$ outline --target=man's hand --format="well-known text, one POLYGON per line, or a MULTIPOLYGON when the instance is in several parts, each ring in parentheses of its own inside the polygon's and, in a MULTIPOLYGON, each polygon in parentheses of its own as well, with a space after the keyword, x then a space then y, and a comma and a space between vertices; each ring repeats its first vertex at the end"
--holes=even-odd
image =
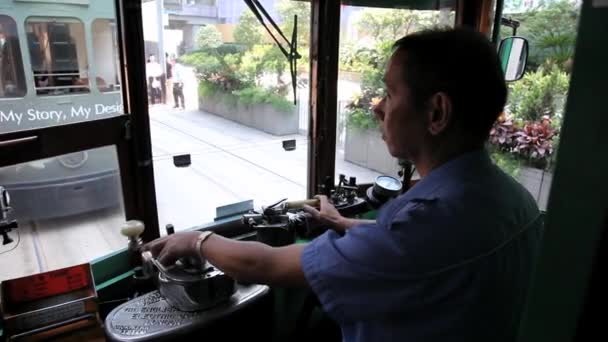
POLYGON ((351 227, 352 225, 349 219, 343 217, 333 205, 329 203, 327 196, 322 195, 318 195, 314 197, 319 199, 320 205, 319 210, 307 205, 303 205, 303 210, 307 213, 311 215, 313 219, 321 223, 329 226, 335 230, 339 231, 343 231, 351 227))
POLYGON ((300 260, 305 244, 297 244, 276 248, 257 242, 249 241, 238 241, 225 238, 216 234, 211 235, 202 243, 200 252, 196 247, 196 241, 201 232, 193 231, 178 233, 152 241, 143 246, 143 251, 149 251, 164 265, 171 265, 181 258, 199 258, 203 257, 216 267, 224 272, 235 280, 250 283, 306 286, 307 282, 302 271, 300 260))
POLYGON ((156 257, 161 264, 167 266, 174 264, 179 258, 200 258, 200 251, 196 250, 196 241, 201 232, 195 231, 191 231, 189 232, 183 232, 170 235, 150 242, 143 246, 143 251, 150 251, 154 257, 156 257))

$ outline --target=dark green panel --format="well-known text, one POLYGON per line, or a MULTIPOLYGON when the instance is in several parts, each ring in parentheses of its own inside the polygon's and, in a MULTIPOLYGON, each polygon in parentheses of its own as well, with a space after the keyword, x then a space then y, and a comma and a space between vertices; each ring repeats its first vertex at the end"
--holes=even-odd
POLYGON ((583 304, 606 216, 608 192, 608 142, 605 131, 608 126, 608 118, 606 107, 606 94, 608 78, 608 30, 608 1, 584 1, 579 26, 571 83, 553 183, 548 206, 544 240, 528 306, 520 332, 520 341, 538 342, 543 341, 559 342, 573 339, 583 304))
POLYGON ((97 286, 121 274, 131 271, 129 255, 126 248, 91 261, 92 270, 95 283, 97 286))

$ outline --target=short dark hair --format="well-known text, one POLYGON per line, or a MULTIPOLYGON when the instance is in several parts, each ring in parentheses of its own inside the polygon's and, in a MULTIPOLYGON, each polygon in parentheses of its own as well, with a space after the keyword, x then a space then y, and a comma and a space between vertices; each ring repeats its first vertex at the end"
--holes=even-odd
POLYGON ((455 29, 430 30, 418 32, 399 39, 394 45, 395 54, 400 51, 405 52, 404 65, 404 78, 411 91, 415 106, 419 109, 424 108, 432 95, 438 92, 444 92, 449 96, 452 102, 455 123, 460 124, 473 140, 474 144, 483 144, 487 139, 492 126, 504 108, 507 92, 503 71, 494 46, 483 34, 472 30, 459 28, 455 29))

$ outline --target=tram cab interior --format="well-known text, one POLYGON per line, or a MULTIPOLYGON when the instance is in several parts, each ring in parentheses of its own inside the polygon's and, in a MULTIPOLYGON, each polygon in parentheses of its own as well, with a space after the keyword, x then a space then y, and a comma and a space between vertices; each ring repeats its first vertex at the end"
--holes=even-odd
MULTIPOLYGON (((601 316, 591 313, 606 303, 602 270, 606 264, 608 144, 602 131, 608 124, 603 102, 608 71, 608 4, 604 1, 556 1, 557 5, 576 9, 570 55, 557 66, 541 63, 530 16, 520 16, 510 0, 278 0, 274 1, 228 0, 197 1, 183 0, 5 0, 0 3, 0 244, 0 340, 17 341, 57 340, 134 341, 193 339, 288 341, 341 341, 340 327, 325 313, 312 290, 256 284, 238 284, 211 266, 197 284, 204 282, 208 305, 190 310, 177 310, 172 295, 188 296, 190 274, 176 276, 141 252, 141 245, 177 231, 207 231, 236 240, 259 241, 275 246, 309 242, 324 231, 322 227, 312 228, 293 211, 322 193, 345 204, 339 207, 342 216, 375 219, 379 208, 389 197, 404 193, 420 179, 410 163, 391 158, 383 144, 360 132, 373 126, 358 103, 373 100, 381 93, 367 93, 385 64, 376 49, 388 31, 381 24, 397 14, 409 19, 399 23, 395 39, 426 25, 472 28, 486 35, 496 46, 512 96, 531 103, 543 95, 534 95, 529 75, 543 80, 554 69, 560 94, 547 105, 559 112, 551 129, 559 139, 536 170, 503 154, 496 161, 522 183, 539 174, 537 185, 526 185, 542 210, 544 224, 542 242, 518 335, 518 341, 582 341, 607 339, 601 316), (151 55, 158 61, 163 75, 151 75, 151 55), (160 105, 150 95, 150 88, 163 87, 160 105), (238 39, 245 29, 256 39, 251 45, 238 39), (224 67, 229 73, 204 73, 211 67, 224 67), (182 108, 177 104, 176 84, 182 91, 182 108), (264 107, 255 107, 252 101, 261 101, 264 107), (258 119, 242 119, 254 113, 258 119)), ((519 105, 513 101, 505 111, 516 111, 519 105)), ((571 24, 555 22, 557 32, 571 24)))

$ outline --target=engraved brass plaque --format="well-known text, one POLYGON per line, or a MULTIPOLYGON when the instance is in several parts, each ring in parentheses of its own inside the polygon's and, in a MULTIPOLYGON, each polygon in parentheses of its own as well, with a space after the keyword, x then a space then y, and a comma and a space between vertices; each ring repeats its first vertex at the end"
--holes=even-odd
POLYGON ((237 285, 236 291, 228 301, 206 310, 193 312, 183 312, 172 307, 158 291, 154 291, 134 299, 116 308, 106 317, 105 326, 107 336, 114 341, 143 341, 167 337, 176 334, 188 333, 197 330, 218 319, 234 312, 251 304, 268 292, 269 288, 264 285, 237 285))

